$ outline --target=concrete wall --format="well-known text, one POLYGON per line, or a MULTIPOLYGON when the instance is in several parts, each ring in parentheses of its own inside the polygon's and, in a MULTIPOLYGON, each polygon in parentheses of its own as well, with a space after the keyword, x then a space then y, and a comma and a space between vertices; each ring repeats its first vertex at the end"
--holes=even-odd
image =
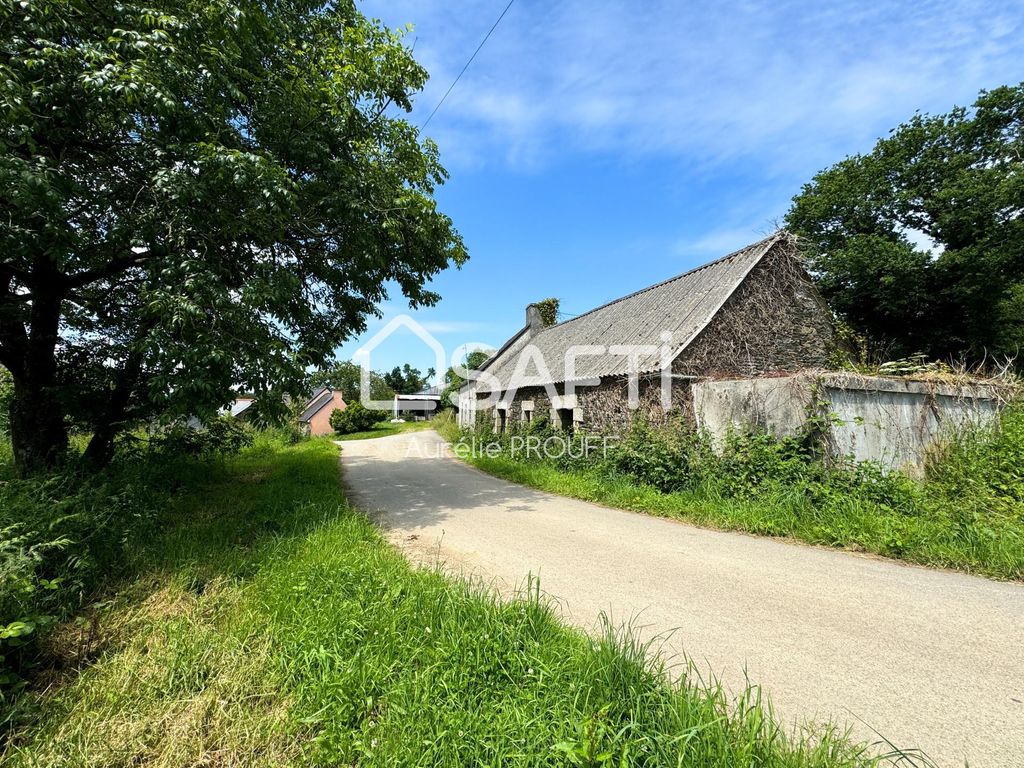
POLYGON ((826 436, 832 454, 877 462, 887 468, 919 474, 929 448, 942 439, 954 439, 959 430, 993 423, 1000 404, 1001 388, 991 385, 959 385, 832 373, 807 373, 784 377, 702 382, 693 385, 694 407, 698 426, 720 440, 729 430, 762 429, 781 437, 799 433, 811 412, 826 416, 830 423, 826 436))

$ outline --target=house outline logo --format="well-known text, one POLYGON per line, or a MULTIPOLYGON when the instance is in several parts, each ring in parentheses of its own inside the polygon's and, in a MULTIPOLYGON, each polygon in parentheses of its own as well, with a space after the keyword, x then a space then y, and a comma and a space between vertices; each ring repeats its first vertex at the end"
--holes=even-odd
POLYGON ((379 401, 372 399, 370 390, 371 352, 400 328, 407 328, 430 348, 435 357, 435 377, 446 369, 447 356, 444 347, 431 333, 412 317, 406 314, 402 314, 395 317, 390 321, 354 353, 352 360, 360 366, 360 401, 366 408, 382 410, 391 408, 394 403, 390 400, 379 401))

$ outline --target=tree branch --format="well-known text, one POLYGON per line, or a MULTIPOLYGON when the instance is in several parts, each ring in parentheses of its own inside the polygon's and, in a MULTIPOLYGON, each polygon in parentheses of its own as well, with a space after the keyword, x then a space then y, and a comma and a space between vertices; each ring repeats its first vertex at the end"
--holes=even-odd
POLYGON ((94 269, 65 276, 63 280, 64 286, 71 289, 85 286, 92 282, 113 276, 126 271, 143 263, 149 258, 149 254, 138 254, 134 253, 129 256, 114 259, 102 266, 94 269))
POLYGON ((9 263, 0 263, 0 279, 7 274, 7 280, 14 279, 28 286, 31 281, 31 276, 29 272, 18 268, 9 263))

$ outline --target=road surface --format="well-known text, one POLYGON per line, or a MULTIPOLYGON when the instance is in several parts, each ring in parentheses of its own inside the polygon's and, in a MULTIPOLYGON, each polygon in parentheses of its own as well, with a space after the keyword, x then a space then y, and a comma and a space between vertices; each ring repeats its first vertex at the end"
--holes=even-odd
POLYGON ((940 766, 1024 766, 1024 585, 910 566, 861 555, 740 534, 706 530, 668 520, 617 510, 532 490, 485 475, 449 456, 441 437, 431 431, 341 443, 344 479, 355 502, 374 516, 393 541, 419 560, 436 558, 465 573, 485 578, 499 589, 516 588, 531 574, 539 575, 542 589, 558 600, 566 620, 592 630, 603 610, 617 623, 632 619, 648 633, 670 633, 662 651, 670 660, 684 653, 734 689, 743 684, 744 672, 770 696, 779 715, 788 723, 831 720, 850 725, 856 737, 873 742, 881 735, 902 748, 920 748, 940 766))

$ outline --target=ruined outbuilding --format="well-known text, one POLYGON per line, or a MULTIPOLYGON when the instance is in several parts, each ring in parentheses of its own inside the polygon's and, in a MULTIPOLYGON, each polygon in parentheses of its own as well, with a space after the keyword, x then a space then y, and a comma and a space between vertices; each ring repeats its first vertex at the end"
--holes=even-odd
POLYGON ((482 367, 483 380, 470 382, 459 393, 459 418, 464 427, 488 420, 498 431, 544 418, 557 427, 621 434, 640 413, 651 424, 662 424, 674 416, 694 420, 692 385, 695 381, 772 376, 825 366, 833 334, 831 315, 799 259, 795 239, 784 231, 709 263, 561 322, 546 326, 536 305, 527 307, 526 322, 482 367))

